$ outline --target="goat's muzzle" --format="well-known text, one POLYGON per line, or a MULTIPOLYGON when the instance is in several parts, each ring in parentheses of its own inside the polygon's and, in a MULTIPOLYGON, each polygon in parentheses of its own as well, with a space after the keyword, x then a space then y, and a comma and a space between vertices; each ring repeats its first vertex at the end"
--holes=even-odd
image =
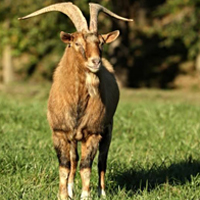
POLYGON ((101 58, 97 57, 95 58, 90 58, 87 64, 87 68, 92 72, 94 73, 98 72, 101 66, 101 58))

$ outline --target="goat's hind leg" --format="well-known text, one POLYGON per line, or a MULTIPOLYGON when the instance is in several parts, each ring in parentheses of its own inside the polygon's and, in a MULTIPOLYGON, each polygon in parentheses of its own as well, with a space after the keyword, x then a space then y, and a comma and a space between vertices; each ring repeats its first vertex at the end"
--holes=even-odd
POLYGON ((103 134, 102 139, 100 142, 99 147, 98 167, 99 179, 98 192, 99 196, 106 197, 105 188, 105 175, 106 171, 107 161, 108 152, 111 140, 112 134, 112 132, 113 122, 111 122, 108 127, 106 127, 103 134))
POLYGON ((56 151, 59 163, 59 180, 60 178, 59 186, 59 190, 58 199, 61 200, 68 200, 68 194, 67 187, 70 170, 70 144, 67 139, 66 137, 66 133, 61 131, 54 131, 53 134, 53 139, 54 147, 56 151))

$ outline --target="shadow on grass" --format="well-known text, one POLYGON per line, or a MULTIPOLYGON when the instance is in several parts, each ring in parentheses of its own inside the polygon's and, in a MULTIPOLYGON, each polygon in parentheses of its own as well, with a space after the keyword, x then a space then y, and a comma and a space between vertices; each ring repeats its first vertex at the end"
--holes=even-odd
POLYGON ((137 169, 131 168, 127 168, 125 165, 118 163, 113 167, 117 170, 110 176, 109 180, 116 184, 113 189, 117 189, 117 187, 120 187, 120 189, 125 189, 127 193, 137 192, 145 190, 150 191, 162 185, 162 184, 177 185, 183 185, 189 182, 191 182, 192 176, 194 177, 200 173, 200 161, 196 161, 189 158, 188 160, 173 164, 167 167, 163 164, 159 166, 154 165, 149 169, 148 170, 137 166, 137 169), (119 169, 123 169, 120 172, 119 169))

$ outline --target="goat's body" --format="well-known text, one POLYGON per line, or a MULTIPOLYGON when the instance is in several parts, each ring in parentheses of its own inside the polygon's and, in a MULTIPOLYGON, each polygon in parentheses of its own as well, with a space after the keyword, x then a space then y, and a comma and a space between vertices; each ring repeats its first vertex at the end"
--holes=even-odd
MULTIPOLYGON (((106 126, 111 122, 118 102, 119 96, 119 92, 118 87, 113 74, 113 70, 111 66, 102 66, 100 71, 96 74, 91 73, 84 70, 80 66, 76 67, 76 62, 69 62, 68 60, 72 59, 67 56, 67 53, 65 53, 59 65, 54 74, 54 80, 50 94, 48 108, 48 117, 50 125, 53 131, 59 130, 65 132, 68 140, 83 140, 87 138, 87 134, 102 134, 106 126), (90 94, 90 90, 97 90, 97 94, 90 94), (85 83, 89 81, 86 79, 90 79, 88 84, 85 83), (91 79, 95 79, 94 81, 91 79), (96 81, 96 83, 92 83, 96 81)), ((104 61, 103 64, 107 63, 109 61, 104 61)))
POLYGON ((55 149, 58 157, 60 168, 60 194, 62 194, 61 199, 66 199, 69 195, 72 199, 73 193, 73 186, 74 178, 78 161, 77 142, 81 140, 81 157, 80 168, 83 187, 82 196, 83 199, 88 197, 89 193, 89 184, 92 163, 99 145, 99 159, 98 163, 99 173, 99 195, 105 195, 105 182, 104 180, 106 168, 106 163, 108 151, 111 139, 113 116, 115 112, 119 98, 119 90, 113 73, 114 71, 112 67, 107 60, 103 59, 101 69, 95 74, 90 72, 80 65, 80 63, 78 59, 73 58, 73 54, 67 52, 67 49, 54 74, 54 78, 52 87, 50 93, 48 105, 48 119, 53 132, 53 140, 55 149), (68 185, 68 191, 66 191, 66 185, 68 185))

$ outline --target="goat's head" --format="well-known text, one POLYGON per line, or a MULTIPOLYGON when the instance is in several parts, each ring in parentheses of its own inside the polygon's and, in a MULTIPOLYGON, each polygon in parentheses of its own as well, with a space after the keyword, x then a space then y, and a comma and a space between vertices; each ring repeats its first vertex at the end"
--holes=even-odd
POLYGON ((70 48, 74 51, 76 52, 76 58, 77 56, 80 61, 81 59, 81 63, 84 63, 84 66, 92 72, 94 72, 94 73, 98 71, 101 65, 101 56, 103 45, 104 43, 108 43, 113 41, 118 37, 119 33, 119 31, 115 31, 104 35, 98 35, 97 33, 89 32, 76 32, 72 34, 61 32, 60 37, 61 35, 61 40, 68 45, 68 50, 70 48))
POLYGON ((104 7, 98 4, 90 3, 90 24, 89 28, 86 20, 79 8, 70 2, 65 3, 60 3, 51 5, 35 12, 19 19, 25 19, 39 15, 47 12, 54 11, 58 11, 63 13, 69 17, 75 25, 77 32, 71 34, 69 33, 61 32, 60 35, 62 41, 67 44, 67 46, 75 51, 77 56, 82 60, 86 68, 95 73, 98 71, 101 65, 101 56, 102 48, 104 43, 109 43, 115 40, 119 35, 119 30, 115 31, 105 34, 98 34, 97 20, 99 12, 101 11, 111 16, 121 20, 128 21, 132 21, 134 20, 121 17, 110 11, 104 7))

